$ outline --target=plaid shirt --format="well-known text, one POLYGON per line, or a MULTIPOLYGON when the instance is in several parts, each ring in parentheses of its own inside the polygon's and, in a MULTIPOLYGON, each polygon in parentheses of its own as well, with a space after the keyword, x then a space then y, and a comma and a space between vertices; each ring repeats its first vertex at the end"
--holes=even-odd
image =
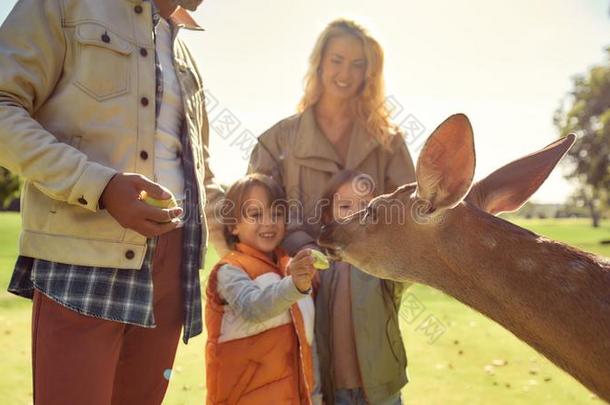
MULTIPOLYGON (((152 265, 157 238, 149 238, 147 242, 147 249, 142 268, 136 271, 108 268, 80 266, 53 262, 22 256, 18 257, 8 289, 11 293, 32 299, 34 288, 64 306, 85 315, 150 328, 154 327, 152 265)), ((186 344, 189 338, 202 333, 202 310, 199 273, 201 265, 201 253, 202 232, 199 211, 197 187, 191 144, 183 121, 181 139, 183 150, 181 154, 187 198, 184 202, 184 237, 182 252, 183 256, 181 273, 182 281, 184 316, 183 340, 186 344)), ((156 113, 158 119, 163 93, 162 69, 155 51, 156 71, 156 113)), ((157 8, 153 0, 153 26, 156 28, 160 18, 157 8)))

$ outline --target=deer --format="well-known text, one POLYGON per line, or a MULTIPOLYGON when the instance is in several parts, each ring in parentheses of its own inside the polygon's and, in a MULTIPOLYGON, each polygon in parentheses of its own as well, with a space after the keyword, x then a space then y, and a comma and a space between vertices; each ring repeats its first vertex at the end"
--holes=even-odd
POLYGON ((436 128, 426 141, 416 162, 416 181, 399 187, 391 193, 377 196, 362 210, 322 228, 318 243, 332 259, 346 261, 374 276, 395 281, 421 283, 440 290, 494 320, 576 379, 599 397, 610 402, 610 263, 607 259, 543 237, 496 216, 500 213, 514 211, 521 207, 541 185, 575 141, 573 133, 536 152, 507 164, 473 185, 475 158, 473 130, 467 115, 455 113, 436 128))

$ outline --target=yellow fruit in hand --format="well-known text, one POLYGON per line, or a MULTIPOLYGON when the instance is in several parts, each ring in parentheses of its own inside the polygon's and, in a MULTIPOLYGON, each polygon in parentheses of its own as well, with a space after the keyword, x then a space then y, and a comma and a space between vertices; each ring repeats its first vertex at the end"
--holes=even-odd
MULTIPOLYGON (((141 194, 142 201, 154 207, 164 209, 168 209, 173 208, 178 206, 176 199, 173 195, 167 199, 157 199, 150 196, 144 191, 141 194)), ((171 218, 168 217, 168 220, 160 223, 172 222, 171 218)))
MULTIPOLYGON (((176 199, 173 195, 167 199, 157 199, 152 197, 148 195, 146 191, 142 191, 140 195, 142 201, 154 207, 164 209, 168 209, 173 208, 178 206, 176 199)), ((168 216, 168 220, 163 222, 164 223, 173 221, 168 216)))
POLYGON ((147 195, 145 195, 142 200, 148 204, 155 207, 160 208, 173 208, 178 206, 176 201, 174 197, 172 196, 171 198, 162 200, 158 199, 156 199, 147 195))
POLYGON ((330 264, 327 257, 321 252, 317 250, 313 250, 312 249, 311 254, 314 259, 313 267, 320 270, 324 270, 329 268, 330 264))

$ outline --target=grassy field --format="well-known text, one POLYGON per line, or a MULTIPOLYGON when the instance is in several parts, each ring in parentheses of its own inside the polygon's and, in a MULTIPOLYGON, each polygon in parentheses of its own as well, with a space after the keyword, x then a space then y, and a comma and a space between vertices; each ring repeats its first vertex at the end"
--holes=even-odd
MULTIPOLYGON (((401 311, 402 327, 410 363, 409 367, 410 383, 402 392, 407 404, 579 404, 602 403, 579 384, 501 327, 469 308, 433 289, 419 285, 410 288, 408 296, 423 305, 422 315, 414 320, 401 311), (430 316, 441 322, 443 332, 434 343, 421 327, 421 321, 430 316)), ((15 214, 0 213, 0 353, 2 360, 0 371, 0 399, 3 404, 30 404, 32 400, 30 361, 30 318, 31 304, 26 300, 14 297, 5 291, 16 255, 20 218, 15 214)), ((199 336, 186 345, 180 345, 165 405, 200 404, 204 399, 204 364, 203 351, 205 336, 199 336)), ((610 246, 598 244, 601 239, 610 239, 610 225, 606 222, 602 228, 592 229, 586 220, 530 220, 519 222, 523 226, 549 237, 567 242, 583 249, 610 257, 610 246)), ((212 252, 207 263, 213 263, 217 257, 212 252)))

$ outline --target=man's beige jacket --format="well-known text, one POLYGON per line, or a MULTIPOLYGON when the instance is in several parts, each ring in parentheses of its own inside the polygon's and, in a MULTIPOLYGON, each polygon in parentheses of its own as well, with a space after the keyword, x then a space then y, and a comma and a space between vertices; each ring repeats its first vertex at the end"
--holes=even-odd
MULTIPOLYGON (((70 264, 130 269, 140 269, 146 250, 146 237, 124 228, 105 210, 97 206, 100 196, 111 177, 118 172, 133 172, 154 179, 155 98, 155 52, 150 3, 138 0, 20 0, 0 29, 0 164, 25 179, 21 202, 22 226, 19 249, 21 255, 70 264)), ((183 134, 190 137, 196 166, 203 238, 203 255, 207 244, 207 228, 203 209, 207 196, 211 201, 222 195, 207 164, 208 126, 201 77, 184 43, 178 37, 174 42, 174 60, 186 114, 183 134)), ((172 18, 179 27, 197 29, 196 24, 181 8, 172 18)))

